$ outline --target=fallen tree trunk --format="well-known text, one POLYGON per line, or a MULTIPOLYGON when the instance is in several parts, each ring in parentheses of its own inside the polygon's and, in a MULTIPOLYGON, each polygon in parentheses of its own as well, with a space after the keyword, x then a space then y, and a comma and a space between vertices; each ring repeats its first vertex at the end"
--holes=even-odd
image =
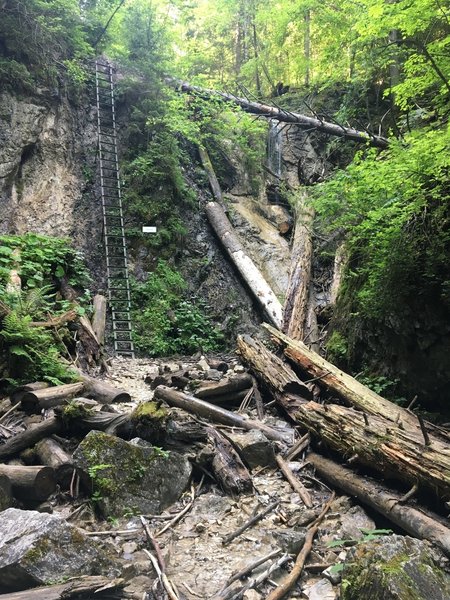
POLYGON ((80 375, 85 385, 85 394, 98 402, 103 404, 120 403, 131 402, 131 395, 125 390, 117 388, 102 380, 98 380, 84 375, 80 375))
POLYGON ((319 455, 314 453, 308 453, 308 460, 314 467, 317 473, 332 485, 355 497, 361 502, 372 508, 411 535, 420 539, 425 539, 435 544, 450 557, 450 529, 440 522, 439 517, 433 517, 416 508, 400 504, 401 496, 393 491, 388 489, 371 479, 358 476, 349 469, 319 455))
POLYGON ((11 404, 16 404, 17 402, 21 402, 24 394, 30 391, 45 389, 50 387, 50 384, 46 382, 32 382, 34 383, 26 384, 14 389, 10 396, 11 404))
POLYGON ((203 166, 207 174, 211 190, 215 199, 225 211, 225 207, 223 201, 223 196, 221 188, 212 164, 209 156, 205 148, 200 145, 198 147, 199 151, 199 155, 203 166))
POLYGON ((106 297, 102 295, 98 294, 94 296, 93 303, 93 307, 92 328, 97 340, 100 345, 104 344, 105 333, 106 323, 107 301, 106 297))
POLYGON ((241 428, 248 430, 257 429, 263 432, 269 439, 286 443, 291 443, 292 439, 292 432, 280 431, 275 429, 258 421, 246 419, 234 413, 199 399, 163 386, 158 386, 155 390, 155 399, 163 400, 171 406, 175 406, 214 422, 241 428))
POLYGON ((54 470, 50 467, 46 466, 21 466, 0 464, 0 476, 3 475, 7 476, 11 483, 13 495, 17 498, 23 500, 41 501, 46 499, 56 490, 56 482, 54 470))
MULTIPOLYGON (((273 339, 283 350, 286 357, 299 366, 301 370, 311 378, 316 379, 318 385, 345 400, 352 405, 370 414, 378 415, 395 423, 401 422, 403 426, 416 431, 421 428, 415 415, 383 398, 362 384, 310 349, 300 341, 294 340, 269 325, 263 325, 271 334, 273 339)), ((434 431, 437 430, 427 423, 427 427, 434 431)))
POLYGON ((343 457, 377 470, 386 476, 396 478, 406 482, 412 486, 416 484, 429 490, 441 500, 450 500, 450 446, 431 436, 429 445, 424 439, 420 430, 416 432, 411 429, 404 429, 401 423, 394 424, 381 417, 374 415, 368 417, 352 408, 328 404, 324 405, 313 402, 298 405, 296 413, 297 422, 307 428, 310 432, 343 457))
POLYGON ((0 475, 0 512, 12 506, 13 500, 12 492, 11 483, 7 475, 0 475))
POLYGON ((73 309, 72 309, 57 317, 51 317, 46 321, 32 322, 28 325, 31 327, 56 328, 60 327, 65 324, 69 322, 74 321, 78 316, 77 312, 73 309))
POLYGON ((211 465, 212 470, 217 480, 225 492, 234 495, 252 491, 253 485, 252 480, 249 472, 242 462, 238 454, 229 441, 216 430, 208 426, 207 431, 208 435, 213 444, 215 450, 211 465))
POLYGON ((381 148, 387 148, 389 144, 388 140, 382 137, 364 131, 360 131, 350 127, 343 126, 339 124, 326 121, 317 117, 312 117, 288 111, 284 109, 238 97, 231 94, 191 85, 183 81, 178 87, 180 91, 198 95, 202 97, 213 98, 220 98, 227 102, 233 103, 239 106, 245 111, 283 122, 291 123, 295 123, 308 128, 313 128, 324 133, 352 140, 358 142, 367 143, 373 146, 381 148))
POLYGON ((314 216, 314 209, 307 204, 307 197, 303 196, 299 204, 294 236, 291 258, 291 266, 287 292, 283 312, 283 321, 282 330, 293 339, 304 340, 306 320, 307 316, 312 264, 312 224, 314 216))
POLYGON ((209 221, 217 236, 222 243, 232 261, 253 294, 254 297, 266 314, 272 323, 277 327, 281 327, 282 321, 282 307, 278 299, 252 260, 246 253, 223 209, 217 202, 209 202, 206 207, 206 213, 209 221))
POLYGON ((94 596, 100 600, 120 600, 123 596, 122 590, 125 584, 123 580, 110 581, 112 579, 101 576, 88 576, 69 581, 65 583, 56 585, 40 587, 22 591, 4 594, 1 595, 2 600, 91 600, 94 596))
POLYGON ((297 376, 289 366, 266 348, 261 342, 252 338, 248 335, 243 335, 237 337, 237 342, 238 352, 242 357, 251 367, 257 378, 265 384, 273 394, 279 395, 288 393, 300 396, 301 398, 312 399, 312 392, 297 376))
POLYGON ((85 385, 82 381, 76 383, 68 384, 52 387, 27 391, 22 397, 21 403, 22 407, 25 411, 29 411, 40 412, 41 410, 57 406, 78 395, 84 390, 85 385))
POLYGON ((59 484, 65 489, 69 487, 75 468, 74 463, 71 455, 64 450, 53 438, 45 438, 36 444, 35 449, 37 455, 42 464, 50 467, 54 470, 56 481, 59 484))
POLYGON ((45 420, 37 425, 33 425, 26 430, 9 439, 6 443, 0 446, 0 460, 4 460, 25 449, 36 444, 40 440, 53 434, 57 434, 62 432, 64 428, 63 422, 57 418, 51 418, 45 420))
POLYGON ((205 398, 205 399, 226 394, 230 394, 251 388, 253 384, 252 376, 248 374, 244 374, 242 375, 236 375, 218 382, 208 383, 203 384, 195 390, 195 396, 201 399, 205 398))

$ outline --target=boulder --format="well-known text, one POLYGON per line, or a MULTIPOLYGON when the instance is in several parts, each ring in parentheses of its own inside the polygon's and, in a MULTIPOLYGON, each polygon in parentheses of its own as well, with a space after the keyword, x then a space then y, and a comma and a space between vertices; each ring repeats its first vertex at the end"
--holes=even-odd
POLYGON ((142 440, 139 444, 127 442, 114 436, 99 431, 91 431, 80 444, 74 455, 76 465, 91 475, 93 495, 103 516, 119 517, 124 515, 137 514, 160 513, 167 507, 176 502, 187 487, 191 474, 192 468, 187 458, 175 452, 166 452, 142 440))
POLYGON ((337 534, 340 539, 352 539, 357 540, 363 538, 365 530, 372 530, 376 528, 375 522, 368 516, 362 507, 357 505, 352 507, 345 513, 341 517, 341 525, 338 534, 337 534))
POLYGON ((42 513, 9 508, 1 513, 0 526, 0 592, 18 591, 39 585, 45 585, 79 575, 96 575, 107 569, 107 558, 94 542, 84 535, 82 531, 58 516, 42 513))
POLYGON ((244 462, 252 469, 258 466, 275 466, 276 464, 274 451, 272 443, 268 439, 260 430, 252 430, 245 433, 228 433, 227 435, 236 447, 244 462))
POLYGON ((450 576, 441 569, 426 543, 420 540, 396 535, 392 535, 358 544, 349 551, 342 576, 341 593, 341 600, 448 600, 450 596, 450 576))

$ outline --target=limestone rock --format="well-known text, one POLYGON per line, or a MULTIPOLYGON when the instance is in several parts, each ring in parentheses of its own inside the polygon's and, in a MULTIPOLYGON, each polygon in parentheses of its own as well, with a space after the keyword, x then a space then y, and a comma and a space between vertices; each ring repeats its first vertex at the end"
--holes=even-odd
POLYGON ((343 575, 343 583, 341 587, 341 600, 417 600, 448 600, 450 596, 450 576, 440 569, 433 557, 428 546, 422 541, 408 537, 393 535, 384 537, 357 545, 349 551, 343 575))
POLYGON ((10 508, 1 513, 0 526, 0 592, 23 590, 38 585, 44 585, 64 578, 82 575, 94 575, 99 574, 106 569, 106 558, 93 541, 86 537, 81 531, 58 516, 10 508))
MULTIPOLYGON (((304 590, 304 593, 309 600, 336 600, 336 593, 333 588, 330 582, 326 579, 321 579, 315 583, 311 586, 304 590)), ((365 600, 369 600, 369 595, 363 599, 365 600)), ((362 596, 359 600, 363 600, 362 596)))
POLYGON ((361 539, 364 535, 363 530, 368 530, 375 529, 375 523, 360 506, 353 506, 346 513, 341 516, 341 527, 338 535, 342 539, 361 539))
POLYGON ((258 466, 276 466, 274 450, 272 444, 262 432, 258 430, 252 430, 248 432, 240 434, 236 433, 228 433, 228 436, 237 447, 240 455, 247 464, 252 469, 258 466))
POLYGON ((277 545, 283 549, 286 553, 297 555, 305 543, 305 530, 285 529, 279 529, 277 530, 270 530, 270 533, 277 542, 277 545))
POLYGON ((91 474, 94 495, 97 499, 99 508, 105 517, 112 516, 118 517, 128 513, 140 514, 159 513, 179 499, 188 484, 192 469, 188 459, 175 452, 166 453, 146 443, 142 445, 132 444, 114 436, 92 430, 81 443, 74 454, 76 464, 91 474))

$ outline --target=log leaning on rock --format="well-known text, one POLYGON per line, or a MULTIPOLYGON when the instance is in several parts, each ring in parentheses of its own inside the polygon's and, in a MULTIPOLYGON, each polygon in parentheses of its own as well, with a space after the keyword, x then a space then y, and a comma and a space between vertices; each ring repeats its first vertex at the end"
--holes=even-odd
POLYGON ((7 476, 11 483, 13 495, 17 498, 23 500, 41 501, 46 499, 56 490, 56 481, 54 471, 51 467, 43 466, 25 466, 9 465, 0 464, 0 476, 3 475, 7 476))
POLYGON ((450 529, 441 522, 440 518, 429 515, 416 508, 400 504, 401 497, 397 493, 382 486, 373 480, 366 477, 360 477, 350 470, 316 453, 308 453, 308 460, 314 467, 317 473, 332 485, 353 496, 385 517, 411 535, 418 538, 428 540, 435 544, 450 557, 450 529))
POLYGON ((282 321, 282 307, 278 299, 252 260, 245 251, 222 207, 216 202, 209 202, 206 206, 206 213, 209 221, 213 229, 223 245, 228 255, 251 291, 255 299, 273 324, 277 327, 281 327, 282 321))
POLYGON ((292 432, 280 431, 269 426, 261 422, 244 418, 232 412, 199 399, 163 386, 158 386, 155 390, 155 399, 164 400, 168 405, 178 407, 214 422, 246 429, 246 430, 257 429, 263 432, 268 439, 285 443, 292 443, 292 432))

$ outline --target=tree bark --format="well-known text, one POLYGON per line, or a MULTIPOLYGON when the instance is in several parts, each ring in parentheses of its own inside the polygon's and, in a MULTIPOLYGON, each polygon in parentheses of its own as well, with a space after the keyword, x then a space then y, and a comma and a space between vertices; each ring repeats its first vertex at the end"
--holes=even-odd
POLYGON ((352 140, 358 142, 367 143, 373 146, 381 148, 387 148, 390 143, 387 139, 370 133, 323 120, 316 117, 312 117, 288 111, 284 109, 238 97, 231 94, 191 85, 185 82, 178 83, 178 91, 199 95, 202 97, 215 97, 236 104, 241 107, 244 111, 285 122, 291 123, 295 123, 308 128, 314 128, 321 132, 352 140))
POLYGON ((57 418, 49 418, 38 424, 33 426, 11 438, 4 444, 0 446, 0 460, 4 460, 25 449, 36 444, 40 440, 53 434, 57 434, 62 432, 64 428, 62 421, 57 418))
POLYGON ((199 399, 163 386, 158 386, 155 390, 155 399, 163 400, 171 406, 175 406, 214 422, 241 428, 248 430, 257 429, 263 432, 269 439, 286 443, 291 443, 292 439, 291 431, 279 431, 265 424, 255 420, 246 419, 234 413, 199 399))
POLYGON ((305 324, 307 315, 312 263, 312 238, 311 233, 314 216, 314 209, 307 204, 307 197, 304 193, 299 204, 294 236, 291 258, 291 266, 288 287, 283 312, 283 321, 282 330, 288 335, 294 339, 303 341, 305 332, 305 324))
POLYGON ((218 238, 220 239, 230 258, 253 294, 254 297, 266 314, 272 323, 277 327, 281 327, 282 319, 282 307, 278 299, 252 260, 246 253, 232 226, 225 213, 219 204, 215 202, 209 202, 206 207, 206 212, 208 219, 218 238))
MULTIPOLYGON (((298 366, 305 373, 311 378, 317 378, 317 384, 356 407, 370 414, 378 415, 395 423, 400 420, 404 426, 416 431, 420 428, 417 419, 413 414, 383 398, 334 365, 311 350, 300 341, 294 340, 269 325, 263 325, 271 334, 272 338, 283 350, 285 356, 298 366)), ((437 430, 426 424, 433 430, 437 430)))
POLYGON ((245 362, 249 365, 256 376, 274 394, 284 394, 288 393, 296 395, 308 400, 312 398, 312 394, 309 388, 301 381, 290 367, 278 357, 272 353, 259 341, 254 339, 247 335, 238 336, 237 343, 238 351, 245 362))
POLYGON ((224 491, 232 495, 238 495, 252 490, 253 485, 251 477, 247 469, 242 462, 238 454, 229 441, 216 430, 208 426, 207 431, 209 437, 212 442, 215 449, 214 456, 211 464, 212 470, 217 480, 224 491))
POLYGON ((81 375, 83 381, 85 385, 85 394, 98 402, 103 404, 120 403, 131 402, 131 397, 129 393, 123 389, 117 388, 102 380, 98 380, 84 375, 81 375))
POLYGON ((450 499, 450 446, 431 436, 429 445, 427 445, 420 431, 404 428, 402 423, 395 424, 382 417, 371 415, 366 420, 361 412, 351 408, 331 404, 325 405, 314 402, 298 405, 296 412, 296 421, 308 429, 312 435, 319 439, 346 459, 352 458, 356 462, 381 472, 385 476, 401 480, 412 486, 416 484, 426 488, 439 498, 446 501, 450 499))
POLYGON ((360 477, 349 469, 319 455, 314 453, 308 453, 308 460, 314 467, 317 473, 332 485, 353 496, 385 517, 390 521, 400 527, 409 534, 420 539, 425 539, 435 544, 450 557, 450 529, 443 524, 438 516, 433 517, 416 508, 400 504, 401 496, 397 493, 383 486, 366 476, 360 477))
POLYGON ((56 482, 54 470, 50 467, 46 466, 21 466, 0 464, 0 475, 6 475, 9 479, 11 483, 13 495, 17 498, 23 500, 41 501, 46 499, 56 490, 56 482))
POLYGON ((251 375, 247 374, 236 375, 218 382, 202 384, 200 387, 195 390, 195 396, 201 399, 205 398, 206 399, 216 396, 220 396, 224 394, 232 394, 230 393, 251 389, 253 382, 251 375))
POLYGON ((14 390, 11 394, 10 398, 11 400, 11 404, 15 404, 22 401, 23 396, 26 392, 44 389, 51 386, 46 382, 35 382, 33 383, 27 384, 14 389, 14 390))
POLYGON ((93 307, 92 328, 95 335, 99 344, 102 345, 104 344, 105 333, 106 323, 107 301, 106 297, 102 295, 98 294, 94 296, 93 303, 93 307))
POLYGON ((39 412, 43 409, 54 407, 59 405, 83 392, 85 385, 82 381, 75 383, 41 389, 37 389, 33 391, 29 391, 24 394, 21 401, 22 408, 26 411, 30 411, 39 412))
POLYGON ((202 164, 207 174, 211 190, 215 199, 225 211, 226 210, 223 201, 223 196, 221 188, 212 164, 209 156, 206 150, 203 146, 198 146, 199 154, 202 164))
POLYGON ((64 450, 53 438, 44 438, 35 447, 36 453, 42 464, 50 467, 54 470, 56 482, 61 485, 64 489, 68 489, 75 469, 74 463, 71 455, 64 450))

